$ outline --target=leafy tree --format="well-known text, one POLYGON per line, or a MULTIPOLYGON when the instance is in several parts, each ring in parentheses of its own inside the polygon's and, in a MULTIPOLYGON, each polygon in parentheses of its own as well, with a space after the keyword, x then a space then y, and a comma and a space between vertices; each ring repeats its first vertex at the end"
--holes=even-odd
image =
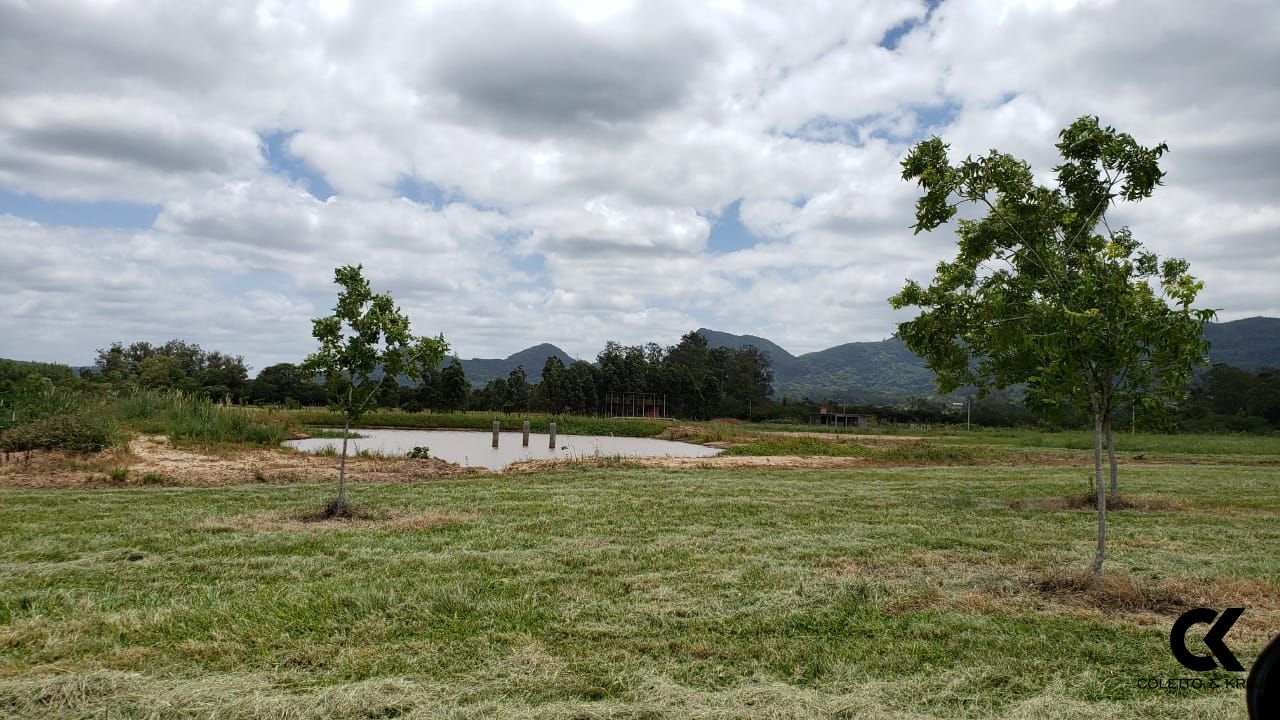
POLYGON ((505 378, 499 377, 491 380, 481 390, 477 399, 483 409, 492 411, 511 412, 511 405, 509 387, 505 378))
POLYGON ((302 401, 303 386, 308 383, 296 365, 289 363, 281 363, 263 368, 250 386, 249 397, 253 403, 283 403, 289 397, 302 401))
POLYGON ((569 412, 580 414, 591 414, 598 406, 597 371, 594 366, 583 360, 576 360, 567 367, 564 374, 563 388, 566 408, 569 412))
POLYGON ((250 388, 247 379, 248 370, 242 357, 225 354, 217 351, 207 352, 197 344, 175 339, 158 346, 142 340, 126 346, 119 342, 113 343, 109 348, 97 350, 96 364, 101 372, 91 377, 96 381, 114 384, 129 384, 140 387, 181 390, 185 392, 198 393, 214 399, 230 398, 240 400, 247 396, 250 388))
POLYGON ((723 385, 729 398, 733 400, 735 404, 744 409, 747 416, 751 416, 753 410, 766 404, 772 392, 773 373, 769 356, 761 351, 753 345, 745 345, 730 355, 726 363, 726 379, 723 385))
POLYGON ((173 389, 179 386, 184 377, 182 365, 176 357, 161 355, 152 355, 141 360, 137 366, 137 381, 143 388, 162 389, 173 389))
POLYGON ((204 359, 203 367, 198 376, 199 385, 204 393, 214 399, 228 397, 239 400, 246 396, 250 387, 247 378, 248 370, 241 357, 228 355, 215 351, 207 354, 204 359))
POLYGON ((548 412, 559 414, 564 411, 566 404, 564 385, 565 379, 565 366, 558 356, 551 355, 546 358, 536 393, 541 407, 548 412))
POLYGON ((1179 425, 1197 431, 1221 431, 1266 433, 1280 428, 1280 370, 1263 367, 1254 374, 1219 362, 1201 376, 1183 406, 1179 425))
POLYGON ((507 380, 507 393, 508 401, 511 411, 518 412, 524 412, 529 410, 532 393, 532 387, 528 381, 526 373, 522 365, 519 365, 509 373, 507 380))
POLYGON ((1067 404, 1088 408, 1094 431, 1094 478, 1098 520, 1094 573, 1100 575, 1105 554, 1106 504, 1102 474, 1103 439, 1114 467, 1110 417, 1117 403, 1126 398, 1167 399, 1180 393, 1206 349, 1201 330, 1214 313, 1190 308, 1203 284, 1191 277, 1185 260, 1159 258, 1143 249, 1127 229, 1112 230, 1104 216, 1116 200, 1135 202, 1149 197, 1163 176, 1158 163, 1167 146, 1142 147, 1129 135, 1100 125, 1096 117, 1082 117, 1060 133, 1056 188, 1037 184, 1027 163, 997 151, 952 165, 947 156, 948 146, 938 137, 917 144, 903 162, 903 179, 916 180, 924 192, 917 202, 915 232, 935 229, 951 220, 965 202, 983 208, 981 218, 957 220, 958 256, 940 264, 929 288, 910 280, 890 301, 895 308, 922 307, 918 318, 898 325, 898 336, 933 369, 942 393, 972 384, 981 392, 1026 382, 1028 400, 1042 405, 1067 404))
POLYGON ((362 265, 338 267, 335 271, 335 283, 342 288, 332 315, 313 320, 313 335, 321 347, 306 358, 302 366, 302 373, 313 375, 321 372, 332 386, 340 388, 335 403, 344 415, 344 430, 337 497, 326 507, 326 515, 333 517, 352 517, 353 510, 346 500, 345 481, 345 464, 351 427, 369 407, 385 379, 404 374, 420 378, 425 370, 437 366, 449 348, 443 336, 414 338, 410 330, 410 323, 389 294, 374 294, 362 273, 362 265))
POLYGON ((467 407, 470 386, 466 378, 464 368, 455 357, 440 373, 440 408, 447 412, 464 409, 467 407))

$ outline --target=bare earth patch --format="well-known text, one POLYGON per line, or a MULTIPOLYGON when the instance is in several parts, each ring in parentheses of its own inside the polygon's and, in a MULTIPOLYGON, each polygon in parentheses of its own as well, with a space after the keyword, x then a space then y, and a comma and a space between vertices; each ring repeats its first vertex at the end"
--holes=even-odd
POLYGON ((265 532, 288 531, 292 532, 358 529, 388 530, 422 532, 473 521, 475 516, 437 511, 425 511, 408 508, 374 509, 363 516, 353 519, 329 519, 317 520, 306 517, 307 512, 295 509, 289 510, 272 510, 239 515, 207 518, 199 523, 199 527, 206 529, 226 529, 251 532, 265 532))
MULTIPOLYGON (((123 487, 145 485, 166 485, 199 486, 268 483, 326 482, 338 479, 339 458, 315 455, 280 448, 240 449, 211 452, 175 447, 166 436, 139 436, 130 441, 127 449, 115 448, 82 458, 56 453, 34 452, 27 456, 15 455, 0 466, 0 487, 123 487), (121 468, 128 469, 123 480, 111 478, 111 470, 121 468)), ((368 482, 416 482, 426 479, 461 476, 477 472, 437 458, 423 459, 347 457, 347 474, 368 482)))

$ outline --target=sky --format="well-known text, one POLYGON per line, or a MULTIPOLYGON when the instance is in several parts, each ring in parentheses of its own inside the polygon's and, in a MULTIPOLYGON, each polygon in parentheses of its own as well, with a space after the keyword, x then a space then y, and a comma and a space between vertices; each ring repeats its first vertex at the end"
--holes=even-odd
POLYGON ((909 315, 885 302, 909 278, 927 282, 938 262, 955 254, 952 231, 911 234, 916 187, 901 180, 900 162, 912 143, 937 134, 951 144, 953 159, 998 148, 1029 160, 1041 180, 1051 182, 1058 131, 1080 115, 1095 115, 1145 144, 1168 142, 1165 183, 1149 201, 1114 209, 1109 217, 1161 255, 1187 258, 1206 286, 1200 300, 1224 320, 1280 313, 1280 2, 1093 1, 625 2, 167 2, 0 0, 0 357, 85 364, 112 341, 183 339, 244 357, 253 368, 299 360, 314 347, 309 323, 334 305, 333 268, 361 262, 376 291, 391 292, 421 334, 443 333, 461 357, 502 357, 543 341, 590 360, 607 341, 672 343, 697 326, 768 337, 797 354, 852 341, 884 339, 909 315))

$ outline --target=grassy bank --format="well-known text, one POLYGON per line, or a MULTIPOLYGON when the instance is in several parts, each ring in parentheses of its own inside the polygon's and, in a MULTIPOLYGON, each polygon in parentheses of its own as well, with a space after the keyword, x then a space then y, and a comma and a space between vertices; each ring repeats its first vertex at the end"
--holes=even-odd
POLYGON ((1147 508, 1113 513, 1110 568, 1123 573, 1116 592, 1071 594, 1058 580, 1086 567, 1091 552, 1093 515, 1047 502, 1079 490, 1077 469, 955 468, 807 472, 579 471, 353 488, 353 499, 388 512, 384 521, 338 527, 308 526, 291 518, 329 495, 329 486, 245 486, 233 488, 2 492, 0 518, 0 715, 17 717, 338 718, 402 717, 679 718, 966 718, 1241 717, 1241 690, 1152 691, 1136 687, 1137 678, 1186 676, 1167 651, 1168 626, 1183 605, 1246 606, 1230 644, 1246 665, 1280 622, 1279 468, 1222 465, 1129 469, 1123 490, 1147 508))
POLYGON ((138 391, 121 394, 53 389, 37 403, 23 407, 21 415, 15 411, 16 421, 0 434, 0 450, 15 452, 31 450, 62 450, 74 453, 86 453, 124 442, 136 433, 167 435, 177 443, 207 446, 222 445, 278 445, 298 427, 283 412, 219 405, 206 399, 165 391, 138 391))

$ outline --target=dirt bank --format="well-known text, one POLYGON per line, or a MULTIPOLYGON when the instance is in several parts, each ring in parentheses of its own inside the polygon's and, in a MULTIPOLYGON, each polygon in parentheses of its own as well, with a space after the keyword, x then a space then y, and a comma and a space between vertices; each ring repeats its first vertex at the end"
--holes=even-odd
MULTIPOLYGON (((140 436, 130 442, 127 449, 115 448, 82 458, 56 453, 35 452, 14 455, 0 465, 0 487, 116 487, 136 485, 229 485, 259 482, 269 483, 323 482, 337 479, 339 458, 307 454, 282 448, 256 449, 237 449, 210 452, 176 447, 165 436, 140 436), (122 468, 127 471, 122 479, 112 477, 112 472, 122 468)), ((440 459, 410 460, 400 458, 348 457, 347 476, 366 482, 415 482, 428 479, 459 476, 477 472, 440 459)))

